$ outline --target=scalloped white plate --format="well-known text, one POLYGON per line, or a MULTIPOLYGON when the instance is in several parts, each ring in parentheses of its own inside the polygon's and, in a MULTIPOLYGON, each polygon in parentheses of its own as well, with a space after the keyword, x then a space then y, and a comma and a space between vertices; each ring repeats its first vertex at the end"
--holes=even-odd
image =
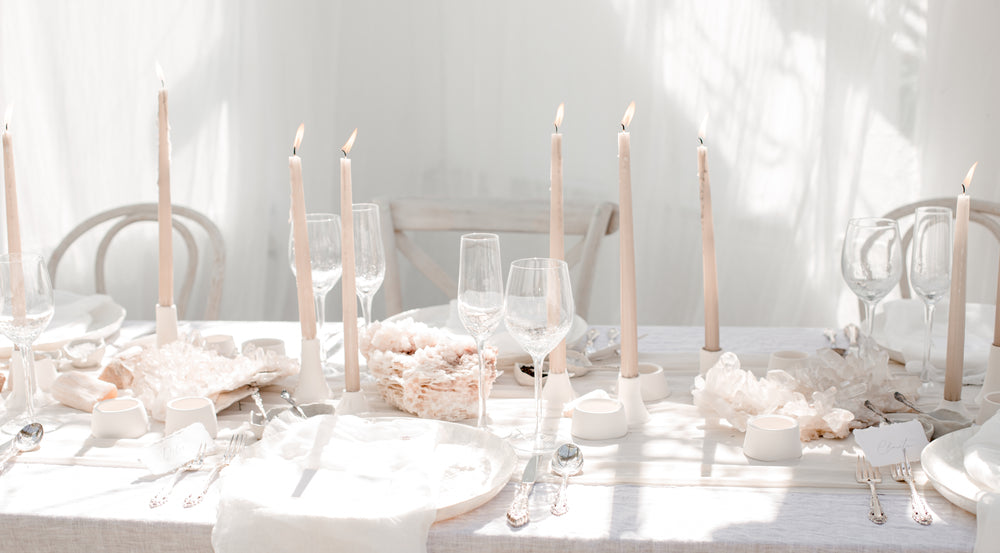
POLYGON ((979 427, 970 427, 953 432, 935 440, 925 447, 921 454, 921 465, 930 482, 939 493, 955 505, 975 515, 978 498, 987 492, 969 478, 964 466, 963 444, 978 431, 979 427))
MULTIPOLYGON (((55 309, 52 321, 32 346, 37 351, 51 351, 59 349, 68 342, 76 338, 105 339, 117 332, 121 326, 127 311, 107 295, 82 295, 62 290, 53 290, 55 309)), ((9 340, 0 335, 0 358, 10 358, 13 346, 9 340)))

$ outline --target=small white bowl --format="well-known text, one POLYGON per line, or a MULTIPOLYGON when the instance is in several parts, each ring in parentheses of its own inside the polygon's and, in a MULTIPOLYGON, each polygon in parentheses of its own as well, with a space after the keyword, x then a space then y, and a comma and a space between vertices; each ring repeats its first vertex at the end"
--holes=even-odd
POLYGON ((63 350, 66 355, 71 361, 72 366, 76 368, 90 368, 99 366, 103 359, 106 348, 104 341, 99 338, 95 339, 85 338, 72 340, 64 345, 63 350))
POLYGON ((771 352, 768 364, 768 370, 785 370, 801 368, 810 355, 806 352, 790 350, 771 352))
POLYGON ((96 438, 109 438, 113 439, 126 438, 138 438, 145 435, 148 430, 148 418, 146 410, 142 402, 138 398, 125 397, 106 400, 99 403, 94 407, 91 420, 92 435, 96 438))
POLYGON ((625 436, 629 430, 625 411, 623 405, 616 399, 593 398, 584 400, 576 405, 573 412, 571 430, 572 435, 580 439, 599 440, 619 438, 625 436))
POLYGON ((217 352, 219 355, 230 358, 235 357, 237 351, 234 339, 231 335, 210 335, 204 337, 204 349, 217 352))
POLYGON ((1000 411, 1000 391, 995 391, 985 394, 982 398, 979 412, 975 420, 975 424, 982 425, 999 411, 1000 411))
POLYGON ((201 423, 212 438, 216 438, 218 429, 214 402, 210 398, 199 396, 190 396, 172 399, 166 405, 165 435, 169 435, 185 427, 195 423, 201 423))
POLYGON ((771 414, 754 417, 748 423, 743 450, 747 457, 761 461, 777 461, 795 459, 801 457, 802 452, 799 434, 799 426, 796 420, 788 416, 771 414))
POLYGON ((281 356, 285 356, 285 344, 283 340, 272 338, 258 338, 245 341, 240 348, 243 355, 247 355, 251 350, 258 349, 268 352, 272 352, 276 355, 281 356))
POLYGON ((638 365, 641 395, 644 402, 656 401, 670 396, 670 390, 662 367, 654 363, 640 362, 638 365))

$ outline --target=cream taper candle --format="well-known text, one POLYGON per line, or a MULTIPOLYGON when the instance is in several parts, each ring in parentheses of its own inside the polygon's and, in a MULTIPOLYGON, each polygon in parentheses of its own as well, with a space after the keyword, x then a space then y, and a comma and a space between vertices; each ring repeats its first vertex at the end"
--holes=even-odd
POLYGON ((167 93, 163 71, 158 63, 156 67, 157 74, 161 82, 161 88, 158 94, 158 237, 158 261, 159 269, 158 292, 158 304, 165 307, 173 305, 173 260, 172 237, 172 212, 170 186, 170 150, 167 93))
POLYGON ((703 277, 705 341, 704 349, 711 352, 720 351, 719 327, 718 287, 713 217, 709 173, 707 161, 707 148, 704 143, 707 117, 702 121, 699 131, 699 146, 697 150, 699 189, 700 193, 702 236, 703 277))
POLYGON ((971 182, 977 163, 975 163, 968 172, 962 184, 962 192, 957 198, 950 295, 949 300, 949 316, 944 397, 945 401, 960 401, 963 375, 966 307, 966 286, 968 229, 970 209, 970 198, 967 193, 967 188, 971 182))
POLYGON ((348 157, 357 135, 356 128, 342 149, 344 156, 340 161, 341 221, 342 227, 341 247, 342 251, 342 277, 341 275, 343 336, 345 363, 345 387, 347 392, 360 392, 360 378, 358 350, 357 306, 355 256, 351 170, 351 161, 348 157))
POLYGON ((633 101, 628 107, 621 122, 622 130, 618 135, 619 202, 620 218, 620 297, 621 335, 621 362, 620 375, 625 378, 638 378, 638 367, 637 304, 631 182, 630 155, 630 135, 628 128, 636 108, 633 101))
MULTIPOLYGON (((563 199, 562 136, 559 130, 564 114, 564 104, 560 103, 554 122, 555 131, 551 136, 550 179, 550 220, 549 243, 550 248, 549 257, 555 259, 564 260, 564 222, 563 199)), ((564 338, 549 354, 549 373, 562 373, 566 371, 566 343, 564 338)))
POLYGON ((291 193, 291 204, 296 276, 297 298, 302 338, 308 340, 316 338, 316 320, 310 257, 303 182, 302 178, 301 159, 297 154, 304 132, 304 124, 300 124, 297 130, 293 147, 293 155, 289 157, 291 193))
MULTIPOLYGON (((14 104, 10 104, 6 110, 3 123, 2 143, 4 166, 4 177, 7 239, 8 247, 8 253, 17 255, 22 252, 17 198, 12 135, 9 129, 14 104)), ((18 271, 13 271, 11 275, 12 298, 13 296, 12 312, 15 318, 22 318, 26 316, 26 302, 23 279, 23 274, 18 271)))

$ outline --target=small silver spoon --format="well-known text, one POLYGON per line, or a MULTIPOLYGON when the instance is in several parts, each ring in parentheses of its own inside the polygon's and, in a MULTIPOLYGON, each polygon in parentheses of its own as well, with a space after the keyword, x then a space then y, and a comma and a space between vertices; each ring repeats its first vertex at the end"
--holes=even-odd
POLYGON ((20 453, 32 450, 36 448, 43 437, 44 429, 40 423, 34 422, 23 427, 13 439, 3 459, 0 463, 0 467, 5 465, 14 457, 20 453))
POLYGON ((560 516, 564 514, 568 511, 566 492, 569 476, 578 474, 582 466, 584 461, 582 452, 577 445, 570 443, 566 443, 561 445, 553 454, 551 461, 552 470, 557 474, 562 475, 562 481, 555 500, 551 508, 551 513, 556 516, 560 516))
POLYGON ((282 390, 280 396, 292 406, 295 411, 300 417, 304 419, 308 418, 307 416, 298 404, 292 397, 287 390, 282 390))
POLYGON ((883 420, 887 424, 892 424, 892 422, 881 410, 874 406, 870 400, 866 399, 863 405, 883 420))
POLYGON ((961 423, 971 422, 968 418, 957 412, 952 410, 940 408, 929 412, 922 411, 906 398, 908 397, 897 391, 894 394, 894 398, 902 403, 916 412, 927 416, 933 419, 944 422, 961 423))

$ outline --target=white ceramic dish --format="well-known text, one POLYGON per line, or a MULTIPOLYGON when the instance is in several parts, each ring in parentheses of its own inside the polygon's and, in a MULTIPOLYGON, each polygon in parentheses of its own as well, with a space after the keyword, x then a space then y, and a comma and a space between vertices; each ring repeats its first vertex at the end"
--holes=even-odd
POLYGON ((921 454, 921 464, 924 472, 935 489, 943 496, 957 506, 973 514, 976 514, 976 504, 980 496, 987 491, 970 479, 964 468, 964 459, 963 444, 978 431, 979 427, 972 427, 953 432, 935 440, 925 447, 921 454))
MULTIPOLYGON (((433 327, 445 328, 457 334, 464 335, 468 334, 458 318, 457 313, 452 307, 453 303, 409 310, 385 319, 391 322, 409 317, 416 322, 421 322, 433 327)), ((514 338, 506 330, 503 322, 487 343, 497 347, 499 357, 508 357, 518 355, 527 355, 514 338)), ((576 315, 566 338, 566 344, 573 344, 581 339, 586 333, 588 326, 585 320, 576 315)))
MULTIPOLYGON (((98 294, 86 296, 63 290, 54 290, 55 311, 52 321, 33 345, 35 351, 51 351, 60 349, 71 340, 83 338, 92 339, 105 339, 118 332, 127 312, 109 296, 98 294)), ((0 358, 9 358, 12 350, 12 343, 4 337, 0 335, 0 358)))

